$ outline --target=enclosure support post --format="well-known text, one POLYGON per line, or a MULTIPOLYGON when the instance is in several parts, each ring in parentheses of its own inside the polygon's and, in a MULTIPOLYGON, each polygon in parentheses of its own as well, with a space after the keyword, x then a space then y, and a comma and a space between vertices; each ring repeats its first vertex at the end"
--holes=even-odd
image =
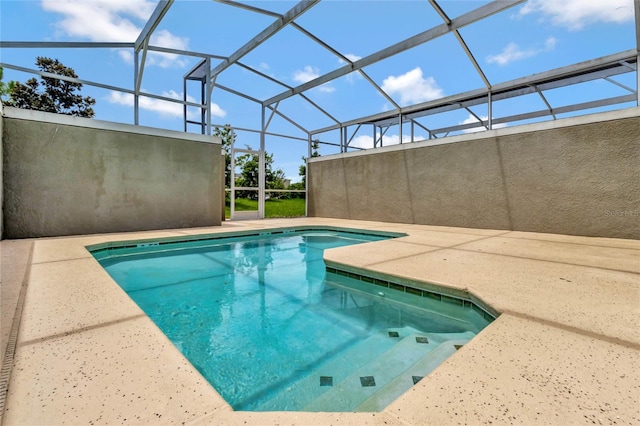
MULTIPOLYGON (((201 134, 206 134, 207 124, 207 110, 206 105, 204 108, 200 108, 200 120, 201 134)), ((205 105, 207 93, 207 82, 203 82, 200 86, 200 104, 205 105)))
POLYGON ((640 1, 634 1, 635 30, 636 40, 636 52, 637 56, 636 67, 636 75, 637 83, 636 88, 637 106, 640 106, 640 43, 640 1))
POLYGON ((308 217, 309 191, 309 166, 308 159, 311 158, 312 152, 312 134, 308 132, 308 153, 307 158, 305 161, 305 195, 304 193, 305 199, 305 217, 308 217))
POLYGON ((403 142, 403 130, 402 113, 399 113, 399 144, 402 144, 403 142))
MULTIPOLYGON (((212 134, 211 117, 212 88, 215 81, 213 83, 210 76, 211 72, 211 58, 207 58, 205 67, 206 71, 205 80, 205 85, 204 89, 205 91, 206 113, 206 129, 206 133, 209 137, 212 134)), ((185 122, 186 120, 186 114, 185 116, 185 122)), ((185 94, 186 96, 186 89, 185 94)), ((186 110, 186 104, 185 107, 186 110)))
POLYGON ((262 106, 260 139, 259 162, 259 167, 258 200, 258 215, 259 219, 264 219, 265 215, 265 195, 266 181, 265 158, 265 147, 266 107, 262 106))
POLYGON ((373 126, 373 148, 375 148, 377 144, 377 128, 375 124, 373 126))
POLYGON ((488 93, 488 122, 487 129, 490 130, 492 129, 493 116, 492 107, 492 94, 490 90, 488 93))
POLYGON ((637 80, 636 87, 636 95, 637 101, 636 105, 640 107, 640 48, 638 51, 638 58, 636 62, 636 76, 637 80))
POLYGON ((232 221, 235 217, 235 184, 236 180, 235 173, 235 150, 234 152, 235 143, 232 142, 230 149, 230 192, 230 218, 232 221))
POLYGON ((344 152, 347 152, 348 144, 348 127, 346 126, 344 127, 343 138, 343 142, 344 152))
MULTIPOLYGON (((139 96, 138 92, 134 92, 134 124, 139 126, 139 96)), ((134 52, 134 88, 137 83, 139 71, 139 56, 138 52, 134 52)))
MULTIPOLYGON (((184 104, 182 105, 183 109, 183 118, 184 132, 187 132, 188 128, 187 117, 187 106, 188 105, 184 104)), ((186 102, 187 100, 187 79, 183 77, 183 101, 186 102)))

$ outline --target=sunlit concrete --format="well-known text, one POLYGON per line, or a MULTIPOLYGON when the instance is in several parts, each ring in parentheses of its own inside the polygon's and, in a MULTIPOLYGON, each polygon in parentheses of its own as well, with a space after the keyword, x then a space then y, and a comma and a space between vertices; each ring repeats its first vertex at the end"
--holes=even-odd
POLYGON ((27 281, 27 290, 3 422, 7 425, 40 424, 358 424, 557 424, 598 423, 638 424, 640 418, 640 241, 503 231, 331 219, 307 218, 298 219, 228 222, 219 227, 54 238, 25 241, 2 241, 3 296, 27 281), (325 261, 349 268, 363 268, 374 274, 415 280, 424 287, 436 284, 453 290, 469 292, 503 315, 430 374, 380 413, 234 412, 89 254, 84 246, 109 241, 150 239, 311 224, 407 233, 408 237, 335 249, 325 252, 325 261), (3 272, 19 264, 10 275, 3 272))

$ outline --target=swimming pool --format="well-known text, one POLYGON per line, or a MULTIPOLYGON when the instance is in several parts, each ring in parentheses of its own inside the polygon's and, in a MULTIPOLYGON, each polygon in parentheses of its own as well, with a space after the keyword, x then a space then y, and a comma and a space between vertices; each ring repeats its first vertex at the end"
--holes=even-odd
POLYGON ((276 233, 220 238, 200 238, 194 241, 162 241, 89 248, 113 278, 147 314, 234 409, 256 411, 379 411, 422 378, 465 343, 491 321, 491 316, 472 303, 394 283, 325 267, 322 256, 325 249, 386 239, 392 236, 330 230, 284 231, 276 233))

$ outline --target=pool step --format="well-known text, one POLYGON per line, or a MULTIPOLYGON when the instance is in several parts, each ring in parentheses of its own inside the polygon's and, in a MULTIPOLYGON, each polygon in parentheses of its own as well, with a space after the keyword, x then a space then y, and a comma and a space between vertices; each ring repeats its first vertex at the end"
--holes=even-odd
POLYGON ((332 389, 326 378, 331 377, 331 383, 335 385, 345 379, 353 369, 366 364, 373 357, 378 356, 391 348, 398 343, 398 339, 390 337, 387 330, 379 332, 356 344, 340 355, 317 367, 315 371, 310 371, 308 375, 293 384, 288 388, 278 393, 275 397, 246 408, 252 411, 275 410, 282 411, 299 409, 324 393, 332 389), (321 376, 325 378, 321 386, 321 376))
MULTIPOLYGON (((418 334, 412 334, 404 338, 391 348, 370 362, 356 369, 353 373, 305 406, 303 411, 352 411, 357 407, 362 404, 404 372, 410 369, 415 363, 424 358, 443 343, 434 336, 430 336, 428 332, 418 334)), ((465 332, 457 336, 461 340, 471 338, 465 332)), ((412 386, 412 381, 402 393, 412 386)), ((441 358, 440 353, 437 358, 441 358)))
POLYGON ((468 340, 449 340, 441 344, 402 373, 381 388, 354 409, 357 412, 378 412, 382 410, 408 390, 423 377, 427 375, 458 350, 456 346, 460 347, 469 341, 468 340))

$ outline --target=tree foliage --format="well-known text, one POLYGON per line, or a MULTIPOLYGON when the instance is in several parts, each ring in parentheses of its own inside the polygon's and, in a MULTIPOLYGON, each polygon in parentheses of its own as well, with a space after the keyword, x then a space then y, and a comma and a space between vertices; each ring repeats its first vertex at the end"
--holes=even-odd
MULTIPOLYGON (((236 186, 251 187, 258 187, 259 171, 259 156, 256 154, 246 153, 236 157, 235 167, 240 170, 240 174, 236 176, 236 186)), ((230 189, 231 183, 231 153, 237 137, 230 125, 226 124, 227 125, 215 127, 213 135, 221 138, 222 147, 225 151, 225 187, 230 189)), ((279 168, 274 168, 274 160, 273 155, 265 151, 266 189, 284 189, 285 174, 283 170, 279 168)), ((248 198, 257 198, 257 192, 252 191, 242 195, 248 198)), ((247 145, 246 148, 251 150, 251 147, 247 145)))
POLYGON ((235 133, 229 124, 227 124, 221 127, 217 125, 214 130, 213 135, 221 138, 222 149, 225 151, 225 188, 230 188, 231 170, 231 152, 232 148, 235 143, 236 139, 236 135, 235 133))
MULTIPOLYGON (((259 171, 259 154, 246 153, 236 157, 236 167, 240 168, 241 174, 236 179, 236 185, 247 187, 258 187, 259 171)), ((284 189, 285 172, 280 168, 274 169, 273 164, 274 160, 272 154, 265 152, 265 166, 266 182, 265 187, 268 189, 284 189)), ((247 145, 247 149, 251 150, 251 147, 247 145)))
MULTIPOLYGON (((25 84, 17 82, 11 87, 6 105, 19 108, 36 110, 89 118, 93 118, 95 113, 92 107, 96 101, 90 97, 84 97, 78 93, 82 89, 83 84, 42 76, 40 82, 35 78, 28 79, 25 84)), ((56 59, 36 57, 36 65, 41 71, 73 78, 78 78, 74 70, 64 65, 56 59)))
MULTIPOLYGON (((302 189, 302 190, 306 189, 306 157, 302 157, 303 164, 299 166, 299 176, 301 176, 302 180, 301 182, 291 185, 293 189, 302 189)), ((311 149, 312 149, 310 158, 318 157, 322 154, 319 153, 319 140, 312 141, 311 149)))
POLYGON ((10 81, 6 83, 3 80, 3 69, 4 68, 0 67, 0 99, 4 100, 4 97, 9 95, 15 86, 16 83, 14 81, 10 81))

